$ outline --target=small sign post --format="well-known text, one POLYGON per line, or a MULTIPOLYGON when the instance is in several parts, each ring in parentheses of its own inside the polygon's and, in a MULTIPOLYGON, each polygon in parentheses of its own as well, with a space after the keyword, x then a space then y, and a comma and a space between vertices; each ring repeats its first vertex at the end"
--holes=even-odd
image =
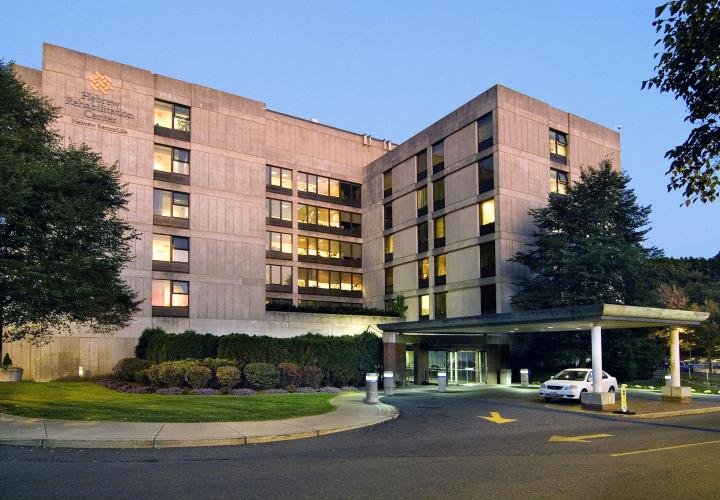
POLYGON ((636 412, 628 411, 627 406, 627 384, 622 384, 620 387, 621 406, 621 410, 614 411, 614 413, 628 415, 635 415, 636 412))

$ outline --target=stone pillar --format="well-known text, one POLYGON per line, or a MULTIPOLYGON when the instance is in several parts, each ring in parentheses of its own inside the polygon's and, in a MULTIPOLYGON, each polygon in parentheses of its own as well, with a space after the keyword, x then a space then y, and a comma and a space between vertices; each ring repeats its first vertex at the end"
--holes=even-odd
POLYGON ((422 350, 418 344, 415 351, 414 370, 415 368, 414 379, 416 385, 421 385, 428 380, 426 378, 428 366, 428 351, 424 349, 422 350))
POLYGON ((402 384, 405 380, 406 367, 405 350, 406 352, 405 344, 401 342, 400 335, 389 332, 383 332, 383 366, 385 371, 393 371, 395 378, 395 382, 400 381, 402 384))
POLYGON ((591 329, 591 339, 592 361, 593 387, 593 392, 598 393, 603 392, 602 385, 602 354, 601 325, 593 325, 591 329))

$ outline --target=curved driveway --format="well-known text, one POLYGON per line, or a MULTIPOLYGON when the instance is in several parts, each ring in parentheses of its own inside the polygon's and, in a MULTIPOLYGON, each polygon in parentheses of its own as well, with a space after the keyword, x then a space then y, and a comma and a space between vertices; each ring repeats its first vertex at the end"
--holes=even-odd
POLYGON ((715 470, 720 451, 720 413, 659 420, 631 420, 569 412, 558 406, 547 407, 533 395, 505 388, 486 388, 476 391, 439 394, 425 391, 406 391, 383 400, 400 408, 400 417, 394 421, 364 429, 303 440, 234 447, 150 450, 85 450, 0 447, 0 479, 4 497, 45 498, 69 497, 76 498, 286 498, 520 498, 676 498, 691 491, 693 497, 714 498, 720 490, 720 476, 715 470), (553 437, 589 436, 584 442, 549 441, 553 437), (514 419, 504 424, 480 418, 492 417, 496 411, 495 420, 514 419))

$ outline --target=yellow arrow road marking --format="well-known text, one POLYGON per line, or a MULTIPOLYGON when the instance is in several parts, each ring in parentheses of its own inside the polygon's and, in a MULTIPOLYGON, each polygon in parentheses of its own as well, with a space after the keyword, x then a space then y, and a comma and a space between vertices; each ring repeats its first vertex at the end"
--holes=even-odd
POLYGON ((480 416, 480 418, 499 424, 507 423, 516 421, 516 419, 510 419, 502 417, 499 412, 495 411, 491 411, 489 417, 487 416, 480 416))
POLYGON ((580 442, 585 443, 590 441, 587 440, 609 437, 613 436, 609 434, 592 434, 594 435, 570 436, 562 436, 554 435, 548 440, 551 442, 580 442))

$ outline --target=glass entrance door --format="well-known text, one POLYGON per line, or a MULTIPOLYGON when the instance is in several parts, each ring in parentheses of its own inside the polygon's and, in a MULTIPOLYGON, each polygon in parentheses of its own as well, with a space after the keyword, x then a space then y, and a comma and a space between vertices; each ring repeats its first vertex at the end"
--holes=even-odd
POLYGON ((483 360, 484 351, 454 351, 448 353, 448 383, 457 385, 461 384, 476 383, 485 383, 485 378, 483 375, 483 369, 484 365, 483 360))

